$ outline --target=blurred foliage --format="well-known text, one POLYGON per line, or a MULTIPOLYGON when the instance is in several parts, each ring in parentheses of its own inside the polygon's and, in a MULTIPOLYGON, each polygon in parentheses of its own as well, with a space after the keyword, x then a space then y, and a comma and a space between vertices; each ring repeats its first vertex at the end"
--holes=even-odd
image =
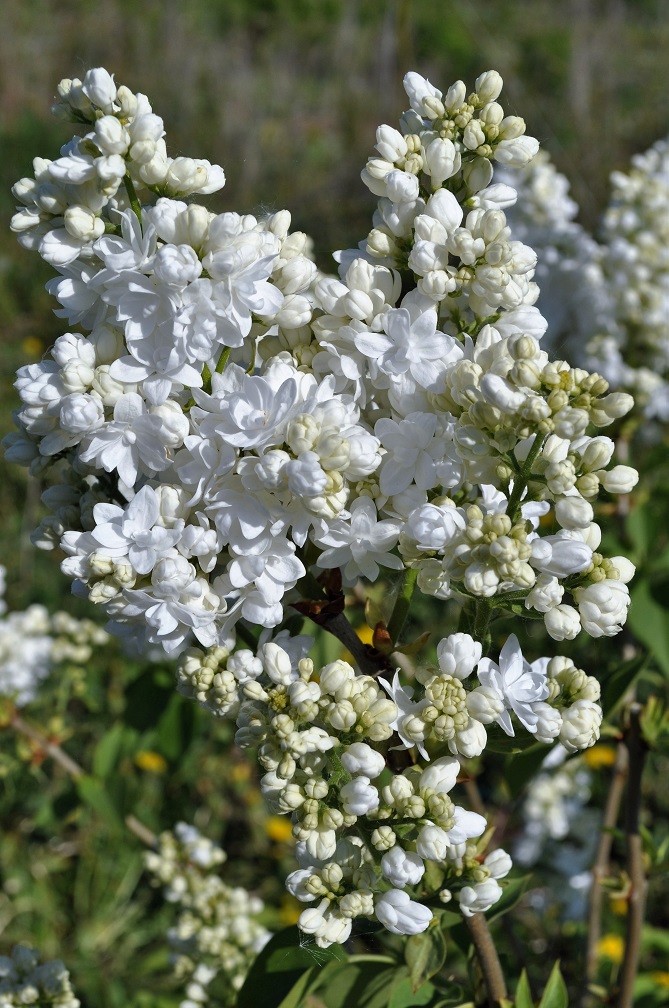
MULTIPOLYGON (((547 0, 386 0, 148 0, 144 3, 26 0, 5 10, 0 45, 0 136, 5 159, 0 166, 0 214, 6 223, 14 207, 9 186, 30 169, 32 156, 53 156, 69 134, 47 114, 58 79, 104 64, 133 89, 145 92, 166 123, 170 153, 205 157, 224 165, 229 183, 210 203, 213 210, 291 209, 294 226, 315 236, 319 266, 330 270, 329 250, 354 245, 368 229, 371 200, 358 178, 380 121, 393 122, 406 103, 400 77, 412 67, 440 86, 494 67, 503 74, 509 110, 521 114, 569 178, 585 224, 593 228, 607 200, 608 175, 669 130, 665 65, 669 28, 666 0, 575 0, 559 5, 547 0)), ((85 1008, 176 1008, 180 999, 171 982, 164 937, 173 914, 142 876, 142 845, 124 823, 131 815, 155 833, 190 820, 229 853, 222 875, 259 893, 271 908, 265 923, 275 929, 295 923, 296 911, 281 882, 293 865, 286 822, 263 811, 254 765, 232 747, 232 730, 175 693, 171 666, 136 664, 111 647, 86 669, 62 668, 25 712, 25 718, 78 762, 86 774, 76 780, 0 715, 0 873, 0 951, 22 940, 66 961, 85 1008)), ((602 679, 615 744, 622 703, 632 688, 647 706, 645 730, 650 743, 643 792, 644 845, 651 879, 636 1002, 642 1008, 669 1004, 669 938, 661 926, 669 899, 667 875, 669 749, 666 736, 669 665, 669 474, 666 445, 651 447, 635 436, 632 461, 643 473, 629 510, 610 511, 607 553, 628 553, 639 566, 628 633, 612 640, 574 642, 573 661, 602 679)), ((519 1008, 536 1003, 558 958, 571 996, 582 986, 584 923, 550 893, 551 878, 537 869, 527 891, 494 932, 511 977, 522 958, 529 970, 516 995, 519 1008)), ((6 226, 0 232, 0 317, 2 352, 0 427, 8 432, 15 400, 11 384, 16 367, 39 358, 63 328, 43 288, 50 271, 35 256, 20 249, 6 226)), ((34 550, 28 539, 40 516, 39 489, 19 468, 2 463, 0 483, 0 562, 8 567, 8 601, 16 609, 35 601, 89 615, 58 573, 58 557, 34 550)), ((362 1004, 360 983, 374 1005, 374 984, 385 984, 392 1008, 418 1003, 408 973, 435 953, 416 949, 412 963, 387 971, 372 933, 361 936, 359 954, 377 958, 367 971, 306 957, 313 976, 300 991, 315 1005, 362 1004)), ((536 746, 515 757, 490 754, 470 766, 486 806, 495 808, 502 842, 511 842, 520 827, 523 792, 546 750, 536 746)), ((597 983, 616 985, 627 902, 623 836, 616 831, 597 983)), ((423 657, 433 659, 437 640, 457 621, 457 607, 420 598, 404 634, 407 640, 435 626, 423 657)), ((446 960, 449 974, 467 982, 466 936, 451 927, 446 960)), ((612 771, 605 763, 593 778, 592 809, 603 807, 612 771)), ((528 626, 539 654, 560 651, 535 622, 528 626)), ((337 641, 321 638, 315 660, 324 663, 340 654, 337 641)), ((365 634, 362 602, 351 597, 348 613, 365 634)), ((392 582, 375 586, 374 599, 381 608, 396 588, 392 582)), ((493 627, 496 647, 510 631, 511 623, 500 619, 493 627)))

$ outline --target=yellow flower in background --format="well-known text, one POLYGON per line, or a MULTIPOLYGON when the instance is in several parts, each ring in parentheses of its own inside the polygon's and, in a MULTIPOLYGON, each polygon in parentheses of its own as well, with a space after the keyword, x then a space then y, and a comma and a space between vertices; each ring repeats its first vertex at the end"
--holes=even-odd
POLYGON ((240 762, 233 765, 231 772, 231 779, 237 783, 244 783, 248 782, 251 776, 251 765, 247 762, 240 762))
POLYGON ((583 762, 591 769, 595 770, 614 765, 616 757, 616 751, 614 746, 606 744, 598 744, 584 752, 582 756, 583 762))
POLYGON ((36 337, 26 337, 21 343, 21 349, 27 356, 38 357, 44 353, 44 344, 42 340, 36 337))
POLYGON ((296 923, 300 915, 304 909, 304 905, 300 903, 293 897, 286 893, 281 902, 280 914, 279 914, 281 922, 287 927, 296 923))
POLYGON ((597 946, 597 952, 600 957, 608 959, 614 963, 621 963, 624 952, 624 942, 621 936, 614 934, 606 934, 600 939, 597 946))
POLYGON ((162 774, 166 772, 167 768, 167 762, 163 756, 156 752, 147 750, 138 752, 134 757, 134 761, 137 767, 145 771, 157 774, 162 774))
MULTIPOLYGON (((363 644, 372 644, 374 631, 366 624, 364 624, 355 628, 354 627, 356 634, 363 644)), ((351 664, 355 665, 355 659, 347 649, 342 649, 340 656, 341 660, 345 661, 351 664)))
POLYGON ((628 909, 628 901, 623 897, 617 897, 610 900, 610 908, 613 913, 618 916, 626 916, 628 909))
POLYGON ((265 831, 269 839, 277 843, 287 843, 292 841, 292 829, 290 821, 287 817, 275 816, 269 816, 265 823, 265 831))
POLYGON ((669 972, 663 971, 655 971, 650 974, 651 979, 661 987, 669 988, 669 972))

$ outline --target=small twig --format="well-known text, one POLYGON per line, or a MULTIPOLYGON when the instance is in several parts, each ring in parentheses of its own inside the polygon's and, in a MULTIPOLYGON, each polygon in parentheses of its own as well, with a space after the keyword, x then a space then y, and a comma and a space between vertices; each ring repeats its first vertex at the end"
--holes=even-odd
POLYGON ((132 179, 127 171, 124 177, 124 183, 130 205, 141 224, 142 220, 142 215, 141 204, 139 200, 132 179))
POLYGON ((388 664, 387 658, 379 652, 371 655, 369 649, 360 639, 344 614, 340 613, 326 618, 317 624, 334 636, 344 645, 354 658, 362 673, 371 676, 376 676, 381 672, 387 670, 388 664))
POLYGON ((158 844, 158 839, 155 833, 138 820, 135 816, 131 814, 125 817, 125 823, 129 830, 143 842, 150 847, 156 848, 158 844))
POLYGON ((640 833, 641 789, 646 747, 642 734, 640 720, 643 707, 638 703, 632 703, 629 709, 629 720, 625 735, 625 744, 628 750, 629 766, 626 800, 627 869, 630 880, 626 926, 625 949, 620 978, 618 1008, 632 1008, 634 983, 638 969, 645 906, 646 880, 644 870, 642 841, 640 833))
POLYGON ((471 810, 485 817, 488 813, 485 807, 476 779, 472 778, 466 778, 461 781, 468 799, 471 810))
POLYGON ((387 628, 391 641, 396 645, 407 618, 416 584, 418 575, 418 569, 406 568, 403 573, 403 577, 387 628))
MULTIPOLYGON (((56 743, 52 742, 47 736, 23 720, 16 712, 12 717, 10 724, 18 732, 28 738, 38 746, 41 751, 50 757, 57 763, 75 780, 87 775, 85 770, 56 743)), ((145 826, 133 815, 128 815, 125 820, 126 825, 130 831, 148 846, 157 847, 157 837, 149 828, 145 826)))
POLYGON ((609 871, 610 856, 613 840, 613 831, 617 823, 626 779, 628 762, 628 750, 622 739, 617 748, 615 764, 603 816, 598 846, 592 870, 592 882, 590 891, 586 953, 585 988, 582 999, 583 1007, 589 1002, 588 985, 593 982, 596 976, 598 962, 597 949, 601 931, 603 895, 603 882, 609 871))
POLYGON ((58 744, 53 742, 46 736, 23 720, 16 712, 11 718, 11 725, 18 732, 37 744, 42 752, 48 755, 56 762, 71 776, 76 779, 86 774, 84 769, 63 750, 58 744))
POLYGON ((491 1008, 502 1004, 507 998, 507 990, 505 980, 495 946, 484 913, 476 913, 469 917, 465 917, 465 922, 471 935, 483 976, 491 1008))

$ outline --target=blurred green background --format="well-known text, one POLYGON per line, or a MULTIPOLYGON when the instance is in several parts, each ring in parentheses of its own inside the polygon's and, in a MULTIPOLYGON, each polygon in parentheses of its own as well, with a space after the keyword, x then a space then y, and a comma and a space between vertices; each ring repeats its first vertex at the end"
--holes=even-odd
MULTIPOLYGON (((71 134, 48 114, 58 81, 103 64, 133 90, 146 93, 165 122, 169 153, 208 158, 225 166, 227 187, 208 201, 212 210, 263 211, 288 208, 295 228, 312 234, 320 267, 330 270, 332 250, 356 244, 368 231, 374 200, 358 178, 380 123, 394 124, 407 103, 400 81, 413 68, 444 89, 460 77, 470 86, 481 71, 495 67, 504 76, 503 108, 522 117, 571 182, 584 225, 594 229, 608 198, 608 175, 669 131, 666 60, 669 44, 668 0, 242 0, 108 0, 104 2, 26 0, 5 8, 0 36, 0 217, 0 394, 0 435, 12 430, 11 413, 18 403, 11 385, 16 367, 39 359, 63 328, 43 287, 51 272, 35 254, 20 249, 9 229, 12 183, 30 172, 33 156, 53 157, 71 134)), ((171 917, 140 880, 140 845, 125 834, 121 816, 134 811, 156 830, 199 807, 198 826, 230 846, 233 861, 251 849, 259 873, 238 879, 252 886, 264 876, 263 896, 278 900, 289 852, 283 832, 260 811, 254 774, 242 763, 230 773, 229 730, 174 694, 170 669, 142 669, 113 654, 80 677, 66 674, 59 701, 46 691, 32 716, 102 781, 117 812, 110 818, 81 797, 65 774, 5 733, 0 773, 6 831, 0 852, 6 879, 0 902, 0 947, 22 937, 69 961, 85 1004, 101 1008, 132 1005, 176 1005, 177 995, 156 996, 155 969, 167 973, 163 934, 171 917)), ((8 602, 16 609, 35 601, 89 615, 89 607, 76 603, 58 569, 58 556, 34 550, 28 536, 40 519, 39 488, 17 467, 0 462, 0 563, 8 568, 8 602)), ((651 525, 639 550, 651 557, 668 530, 651 525)), ((655 779, 666 778, 667 760, 655 767, 655 779)), ((295 909, 283 907, 285 924, 295 909)))

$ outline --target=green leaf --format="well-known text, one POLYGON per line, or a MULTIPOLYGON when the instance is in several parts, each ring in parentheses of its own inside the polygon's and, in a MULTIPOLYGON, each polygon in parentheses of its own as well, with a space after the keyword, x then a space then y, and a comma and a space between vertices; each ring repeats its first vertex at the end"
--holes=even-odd
POLYGON ((652 557, 657 542, 660 534, 663 530, 664 523, 661 517, 648 503, 634 508, 629 514, 626 521, 626 531, 635 548, 642 557, 652 557))
POLYGON ((632 603, 629 612, 628 623, 633 633, 650 651, 665 675, 669 675, 669 614, 652 597, 648 580, 640 580, 631 591, 632 603))
POLYGON ((116 764, 123 741, 123 737, 126 730, 122 723, 118 722, 102 737, 95 750, 92 766, 93 772, 95 776, 103 779, 109 776, 116 764))
POLYGON ((515 1008, 534 1008, 534 1003, 532 997, 526 970, 523 969, 516 989, 515 998, 515 1008))
POLYGON ((541 743, 536 743, 521 753, 514 754, 508 759, 505 770, 504 779, 512 799, 518 798, 528 781, 536 774, 549 751, 548 747, 541 743))
POLYGON ((162 755, 175 762, 188 746, 192 737, 195 713, 195 708, 192 703, 184 702, 184 698, 175 692, 157 724, 157 747, 162 755))
POLYGON ((636 678, 646 667, 651 656, 645 652, 621 664, 615 671, 605 677, 602 685, 601 704, 605 718, 609 717, 618 703, 625 695, 636 678))
POLYGON ((446 909, 447 910, 434 909, 434 913, 438 918, 441 929, 448 929, 462 924, 463 920, 462 914, 459 912, 446 909))
POLYGON ((488 737, 486 745, 486 749, 494 752, 505 754, 514 754, 523 752, 537 745, 533 735, 529 732, 516 736, 509 736, 500 728, 494 724, 487 726, 488 737))
POLYGON ((415 988, 410 977, 401 977, 397 983, 393 986, 389 1002, 388 1003, 388 1008, 413 1008, 413 1006, 425 1006, 430 1005, 435 993, 435 988, 431 983, 427 982, 423 983, 418 990, 415 988))
POLYGON ((111 826, 122 831, 123 825, 118 810, 107 793, 102 782, 86 774, 76 778, 77 790, 82 801, 97 813, 111 826))
POLYGON ((409 970, 409 975, 414 993, 428 980, 438 972, 444 962, 446 954, 446 945, 444 935, 439 926, 434 926, 421 933, 410 936, 405 945, 405 960, 409 970))
POLYGON ((299 978, 289 992, 276 1008, 299 1008, 305 996, 316 984, 321 978, 322 971, 317 966, 313 966, 299 978))
POLYGON ((362 962, 344 963, 324 982, 320 982, 314 989, 328 1008, 387 1008, 394 981, 398 973, 397 968, 389 968, 384 962, 367 960, 362 962))
POLYGON ((276 933, 255 959, 237 998, 236 1008, 275 1008, 299 981, 302 975, 315 967, 320 967, 335 960, 346 960, 346 954, 341 945, 334 944, 327 949, 321 949, 313 945, 301 945, 301 935, 295 925, 276 933))
POLYGON ((539 1008, 569 1008, 568 995, 567 988, 561 974, 559 966, 559 961, 556 961, 553 968, 539 1005, 539 1008))
POLYGON ((508 881, 505 887, 502 895, 498 901, 486 915, 489 922, 494 920, 513 909, 522 897, 532 877, 532 876, 530 874, 517 878, 513 878, 508 881))

